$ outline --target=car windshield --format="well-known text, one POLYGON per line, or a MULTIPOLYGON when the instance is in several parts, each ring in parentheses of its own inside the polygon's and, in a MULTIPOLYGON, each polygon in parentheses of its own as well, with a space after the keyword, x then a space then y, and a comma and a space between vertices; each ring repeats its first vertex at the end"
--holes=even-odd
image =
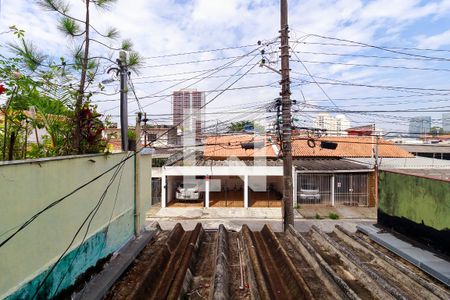
POLYGON ((303 184, 302 189, 307 190, 317 190, 318 188, 316 186, 312 185, 304 185, 303 184))
POLYGON ((188 189, 192 188, 196 188, 196 184, 180 184, 180 188, 186 188, 188 189))

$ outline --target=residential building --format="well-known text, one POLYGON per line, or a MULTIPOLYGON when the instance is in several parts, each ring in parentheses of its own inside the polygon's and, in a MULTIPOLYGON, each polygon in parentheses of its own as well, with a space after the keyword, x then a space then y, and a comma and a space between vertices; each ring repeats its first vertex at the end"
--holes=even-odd
POLYGON ((182 144, 181 140, 186 138, 188 136, 193 136, 195 141, 200 141, 202 137, 202 133, 204 125, 203 107, 205 103, 205 93, 197 90, 187 89, 173 92, 172 99, 173 124, 177 126, 177 135, 183 138, 177 139, 177 144, 182 144))
POLYGON ((346 129, 347 135, 350 136, 371 136, 375 134, 375 126, 372 124, 367 124, 369 125, 365 125, 354 127, 353 127, 346 129))
POLYGON ((445 133, 450 133, 450 113, 444 113, 442 116, 442 127, 445 133))
POLYGON ((334 131, 336 136, 342 136, 347 134, 346 129, 348 129, 350 126, 350 121, 346 116, 342 115, 337 115, 334 119, 334 131))
MULTIPOLYGON (((211 136, 205 139, 205 145, 202 156, 197 156, 193 165, 186 165, 183 158, 161 168, 159 174, 161 181, 161 207, 195 206, 214 207, 281 207, 283 168, 277 138, 271 135, 263 136, 245 134, 243 135, 229 135, 211 136), (190 186, 195 186, 199 194, 197 199, 186 199, 178 198, 177 191, 187 183, 190 186)), ((375 206, 375 180, 373 164, 354 163, 351 158, 372 158, 374 146, 371 137, 322 137, 313 144, 306 139, 294 139, 292 145, 294 202, 302 204, 347 205, 375 206), (337 143, 335 150, 321 148, 321 142, 337 143)), ((392 143, 382 140, 378 144, 379 157, 409 158, 414 156, 392 143)))
POLYGON ((327 113, 319 113, 314 121, 314 127, 320 129, 327 131, 327 135, 334 136, 344 136, 347 134, 346 130, 351 126, 351 122, 346 116, 342 115, 337 115, 334 117, 327 113))
POLYGON ((418 117, 414 117, 410 118, 409 125, 409 133, 415 135, 426 134, 430 133, 431 129, 431 123, 432 121, 431 116, 416 116, 418 117))
POLYGON ((315 119, 314 123, 314 127, 317 128, 328 131, 330 132, 334 130, 334 127, 333 122, 334 124, 334 119, 330 114, 326 113, 319 113, 315 119))
POLYGON ((420 144, 418 145, 398 145, 402 148, 416 155, 416 156, 432 158, 450 160, 450 148, 448 144, 420 144))

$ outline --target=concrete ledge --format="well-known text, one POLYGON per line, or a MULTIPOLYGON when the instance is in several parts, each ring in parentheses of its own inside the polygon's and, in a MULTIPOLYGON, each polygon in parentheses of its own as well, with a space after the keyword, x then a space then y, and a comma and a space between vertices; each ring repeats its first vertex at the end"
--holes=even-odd
POLYGON ((115 258, 110 261, 107 265, 100 273, 87 283, 84 289, 76 294, 71 298, 76 300, 87 299, 102 299, 113 285, 120 277, 137 256, 156 234, 159 230, 155 230, 143 232, 141 236, 125 245, 115 258))
POLYGON ((447 261, 439 257, 435 254, 429 251, 423 250, 397 238, 393 235, 389 233, 383 233, 376 227, 369 225, 358 225, 356 229, 368 235, 369 238, 375 242, 400 256, 440 281, 450 287, 450 262, 447 261))
POLYGON ((161 208, 154 214, 147 214, 147 219, 170 218, 176 218, 181 220, 186 219, 262 219, 282 219, 281 208, 193 208, 181 207, 179 208, 161 208))

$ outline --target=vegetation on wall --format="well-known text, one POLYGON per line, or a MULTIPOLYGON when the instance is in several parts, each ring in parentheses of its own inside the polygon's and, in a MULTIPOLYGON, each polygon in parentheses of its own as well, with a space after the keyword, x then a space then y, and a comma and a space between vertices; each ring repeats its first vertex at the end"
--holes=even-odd
POLYGON ((98 94, 106 94, 104 85, 99 81, 109 68, 117 66, 115 59, 119 50, 128 52, 126 64, 128 68, 135 71, 140 64, 139 54, 133 51, 131 41, 126 39, 117 43, 119 32, 115 27, 102 32, 94 27, 91 13, 93 9, 100 11, 108 9, 114 4, 114 0, 97 1, 91 0, 85 1, 85 13, 82 19, 75 18, 71 14, 69 2, 64 0, 41 0, 37 3, 45 10, 52 12, 58 16, 58 28, 71 42, 70 55, 56 59, 43 54, 33 42, 25 40, 25 32, 13 25, 6 34, 14 33, 16 42, 7 44, 11 53, 0 55, 0 100, 0 139, 0 160, 8 160, 77 154, 105 152, 106 142, 101 136, 105 125, 95 105, 91 105, 91 98, 98 94))

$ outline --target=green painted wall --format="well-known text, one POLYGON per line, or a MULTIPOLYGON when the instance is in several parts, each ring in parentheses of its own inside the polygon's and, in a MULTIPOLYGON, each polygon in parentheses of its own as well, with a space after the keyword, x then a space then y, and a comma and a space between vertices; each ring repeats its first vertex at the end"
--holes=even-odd
MULTIPOLYGON (((0 249, 0 299, 9 296, 13 298, 28 298, 29 292, 33 291, 45 273, 54 263, 69 244, 79 226, 98 201, 114 172, 112 171, 39 216, 34 222, 0 249)), ((96 155, 51 159, 43 159, 30 162, 6 164, 0 164, 0 242, 7 238, 12 231, 41 209, 119 162, 125 157, 124 153, 108 155, 96 155)), ((134 159, 130 158, 126 163, 109 189, 103 202, 89 229, 85 243, 78 249, 85 230, 85 226, 66 256, 52 274, 45 286, 47 293, 53 293, 60 281, 62 274, 66 274, 59 291, 73 284, 76 278, 99 259, 118 249, 134 235, 134 159), (72 260, 77 252, 77 258, 72 260)), ((147 186, 141 189, 141 213, 145 214, 145 210, 150 202, 150 179, 147 186), (148 197, 147 203, 144 197, 148 197)), ((144 176, 150 178, 151 157, 144 157, 149 171, 142 171, 144 176)))
POLYGON ((418 224, 422 223, 437 230, 450 229, 450 182, 447 182, 403 174, 381 171, 379 178, 379 209, 387 215, 406 218, 418 224))

